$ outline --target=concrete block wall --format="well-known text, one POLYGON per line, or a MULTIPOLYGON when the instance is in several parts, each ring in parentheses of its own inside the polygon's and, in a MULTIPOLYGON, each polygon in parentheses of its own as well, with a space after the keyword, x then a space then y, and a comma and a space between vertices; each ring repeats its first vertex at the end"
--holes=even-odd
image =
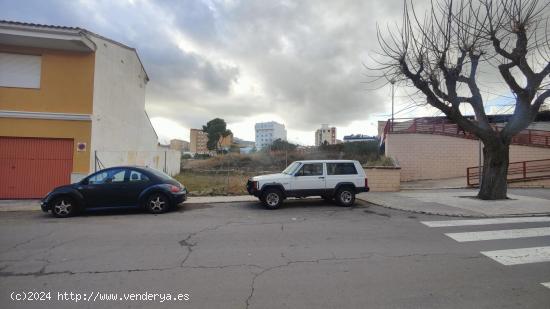
POLYGON ((393 192, 400 191, 401 168, 397 167, 364 167, 365 172, 368 179, 368 184, 372 192, 393 192))
MULTIPOLYGON (((429 179, 440 179, 465 176, 467 167, 478 166, 478 161, 479 145, 477 140, 472 140, 447 136, 427 134, 388 134, 386 140, 385 151, 386 155, 395 159, 401 168, 401 181, 407 181, 429 179)), ((550 148, 535 147, 511 145, 510 152, 510 162, 544 159, 550 159, 550 148)))
POLYGON ((523 182, 517 182, 509 183, 508 187, 511 188, 550 188, 550 179, 542 179, 540 180, 535 180, 523 182))

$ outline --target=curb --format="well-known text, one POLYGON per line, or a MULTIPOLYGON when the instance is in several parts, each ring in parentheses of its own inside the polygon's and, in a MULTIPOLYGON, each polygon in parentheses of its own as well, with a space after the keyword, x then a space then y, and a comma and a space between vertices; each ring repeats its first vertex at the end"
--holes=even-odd
POLYGON ((404 209, 385 205, 376 203, 364 199, 360 199, 363 201, 377 206, 386 208, 394 210, 397 210, 410 213, 422 214, 427 215, 433 215, 449 217, 466 218, 493 218, 516 217, 541 217, 550 216, 550 213, 539 213, 517 214, 490 215, 479 215, 455 214, 443 213, 428 211, 416 210, 404 209))
POLYGON ((405 187, 401 187, 400 190, 403 191, 403 190, 408 191, 412 191, 431 190, 447 190, 460 189, 464 190, 465 189, 473 189, 470 187, 465 186, 467 187, 446 187, 428 188, 419 188, 405 187))

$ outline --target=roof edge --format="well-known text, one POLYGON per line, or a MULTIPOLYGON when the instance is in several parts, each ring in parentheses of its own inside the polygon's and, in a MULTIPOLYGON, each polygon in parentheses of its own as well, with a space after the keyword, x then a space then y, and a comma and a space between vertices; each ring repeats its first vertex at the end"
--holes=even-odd
POLYGON ((121 47, 125 48, 134 52, 145 74, 146 81, 150 80, 144 65, 140 58, 136 48, 131 47, 122 43, 109 38, 103 36, 96 33, 83 28, 77 27, 73 27, 32 23, 14 21, 4 20, 0 20, 0 28, 10 28, 18 30, 34 31, 42 33, 53 34, 75 35, 84 36, 85 39, 90 40, 87 36, 94 36, 97 38, 104 40, 121 47))

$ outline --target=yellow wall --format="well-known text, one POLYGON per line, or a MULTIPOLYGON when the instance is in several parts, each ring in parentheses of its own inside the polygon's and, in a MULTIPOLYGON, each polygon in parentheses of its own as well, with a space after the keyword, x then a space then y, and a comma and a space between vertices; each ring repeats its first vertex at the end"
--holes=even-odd
POLYGON ((58 51, 0 45, 0 52, 42 55, 41 81, 40 89, 32 89, 0 87, 0 110, 9 110, 43 112, 72 113, 92 114, 93 108, 94 53, 83 53, 58 51))
POLYGON ((74 140, 73 167, 73 173, 89 173, 90 161, 91 121, 77 121, 55 120, 28 119, 0 118, 0 136, 17 137, 71 138, 74 140), (80 142, 84 142, 87 146, 86 151, 77 152, 76 145, 80 142))

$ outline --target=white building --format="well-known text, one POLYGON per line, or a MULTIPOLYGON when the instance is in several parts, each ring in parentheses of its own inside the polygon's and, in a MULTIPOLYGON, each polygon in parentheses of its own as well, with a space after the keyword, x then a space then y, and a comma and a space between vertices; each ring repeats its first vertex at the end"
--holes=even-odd
POLYGON ((337 144, 336 133, 336 127, 331 127, 330 128, 328 124, 322 124, 320 129, 317 129, 315 133, 315 144, 316 146, 320 146, 324 144, 326 145, 330 145, 337 144))
POLYGON ((257 150, 262 148, 267 147, 272 144, 275 140, 279 139, 287 141, 287 132, 284 125, 273 121, 269 122, 257 123, 255 125, 255 143, 257 150))

